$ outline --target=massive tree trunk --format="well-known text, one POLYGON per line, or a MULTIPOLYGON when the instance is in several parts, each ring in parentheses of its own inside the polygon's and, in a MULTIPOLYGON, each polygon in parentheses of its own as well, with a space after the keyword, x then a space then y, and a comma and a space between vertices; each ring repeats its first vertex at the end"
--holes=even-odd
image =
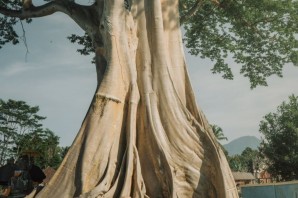
POLYGON ((84 19, 73 17, 86 31, 93 40, 96 51, 96 56, 98 79, 98 86, 93 100, 79 132, 63 162, 50 182, 37 196, 42 198, 95 197, 149 197, 153 198, 162 197, 223 197, 238 197, 232 175, 224 155, 213 135, 210 127, 202 112, 196 105, 195 98, 190 84, 185 62, 179 21, 178 0, 134 0, 130 2, 121 0, 97 1, 95 5, 98 10, 93 14, 79 13, 84 19))

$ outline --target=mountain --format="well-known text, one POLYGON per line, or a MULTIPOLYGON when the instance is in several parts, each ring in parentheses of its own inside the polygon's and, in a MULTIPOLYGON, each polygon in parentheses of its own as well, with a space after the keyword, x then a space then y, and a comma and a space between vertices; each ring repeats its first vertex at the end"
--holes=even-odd
POLYGON ((253 148, 251 149, 257 150, 261 142, 261 140, 254 136, 244 136, 239 138, 238 138, 234 140, 227 144, 223 145, 223 146, 228 152, 229 156, 232 156, 237 154, 241 154, 244 149, 248 147, 253 148))

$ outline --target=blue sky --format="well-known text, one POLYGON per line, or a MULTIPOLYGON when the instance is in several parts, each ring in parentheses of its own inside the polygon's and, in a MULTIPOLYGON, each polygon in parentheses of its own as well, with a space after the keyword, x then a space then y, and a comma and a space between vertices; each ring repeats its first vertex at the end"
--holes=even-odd
MULTIPOLYGON (((63 146, 70 145, 78 131, 89 106, 96 87, 95 67, 91 63, 91 57, 85 57, 76 52, 77 46, 69 42, 66 37, 72 33, 83 34, 76 24, 62 14, 56 14, 43 19, 36 19, 29 25, 25 25, 29 53, 26 59, 26 49, 24 45, 12 46, 8 45, 0 50, 0 98, 5 100, 10 99, 26 101, 30 105, 40 107, 40 115, 48 117, 43 124, 61 137, 60 142, 63 146)), ((235 74, 235 79, 231 81, 225 80, 218 75, 211 74, 210 69, 212 65, 210 61, 191 56, 186 54, 192 85, 199 105, 203 110, 210 123, 220 126, 223 130, 229 141, 242 136, 249 135, 260 137, 258 125, 265 114, 275 111, 277 106, 287 99, 290 94, 298 95, 298 68, 291 65, 285 65, 283 78, 271 77, 268 81, 269 87, 259 87, 251 91, 248 80, 238 75, 240 67, 233 63, 235 74)))

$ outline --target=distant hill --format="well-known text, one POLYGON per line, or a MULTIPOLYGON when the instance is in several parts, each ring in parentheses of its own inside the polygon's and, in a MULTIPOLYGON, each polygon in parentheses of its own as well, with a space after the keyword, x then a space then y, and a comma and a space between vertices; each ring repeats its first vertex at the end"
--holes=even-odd
POLYGON ((238 138, 234 140, 227 144, 223 145, 223 146, 228 152, 229 156, 232 156, 237 154, 241 154, 244 149, 248 147, 249 147, 255 150, 257 149, 261 142, 261 140, 254 136, 244 136, 239 138, 238 138))

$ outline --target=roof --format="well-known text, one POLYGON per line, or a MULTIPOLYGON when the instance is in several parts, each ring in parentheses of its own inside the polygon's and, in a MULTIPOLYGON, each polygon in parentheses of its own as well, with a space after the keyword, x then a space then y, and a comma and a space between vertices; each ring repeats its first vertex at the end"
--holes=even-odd
POLYGON ((251 174, 253 173, 243 172, 232 172, 232 174, 234 178, 234 180, 253 180, 256 178, 251 174))

